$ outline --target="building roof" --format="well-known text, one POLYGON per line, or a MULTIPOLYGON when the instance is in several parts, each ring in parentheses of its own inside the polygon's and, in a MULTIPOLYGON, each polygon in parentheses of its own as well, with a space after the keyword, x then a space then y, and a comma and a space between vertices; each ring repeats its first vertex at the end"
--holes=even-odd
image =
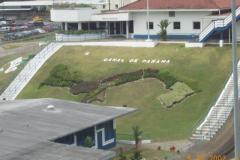
POLYGON ((63 136, 71 134, 107 121, 111 120, 129 113, 136 110, 132 108, 118 107, 106 107, 80 103, 61 100, 53 99, 34 99, 32 100, 26 100, 4 101, 0 102, 0 159, 2 160, 1 156, 8 154, 14 153, 31 147, 40 143, 45 142, 56 139, 63 136))
POLYGON ((115 152, 109 151, 105 151, 97 149, 93 149, 81 147, 77 147, 72 145, 66 145, 57 143, 49 142, 44 142, 31 146, 31 148, 27 148, 23 150, 16 152, 12 154, 5 155, 1 157, 1 160, 107 160, 114 157, 115 155, 116 157, 115 152))
POLYGON ((115 152, 110 151, 106 151, 81 147, 77 147, 72 145, 66 145, 57 143, 49 142, 43 142, 38 144, 34 145, 29 148, 16 152, 12 154, 5 155, 1 157, 0 156, 1 160, 107 160, 116 156, 115 152))
MULTIPOLYGON (((223 9, 230 8, 230 1, 224 0, 149 0, 149 8, 158 10, 159 9, 223 9)), ((122 10, 139 10, 146 9, 147 4, 147 0, 139 0, 137 1, 132 3, 125 6, 120 9, 122 10)), ((239 5, 240 4, 240 0, 237 0, 237 4, 239 5)))
POLYGON ((51 6, 53 3, 53 1, 44 0, 42 1, 7 1, 0 3, 0 6, 5 7, 11 7, 15 6, 13 7, 20 6, 51 6))
POLYGON ((25 0, 21 1, 5 1, 1 3, 0 2, 0 6, 6 7, 27 6, 52 6, 54 2, 55 4, 58 3, 68 3, 85 4, 103 4, 107 2, 102 2, 99 0, 34 0, 36 1, 32 0, 25 0))

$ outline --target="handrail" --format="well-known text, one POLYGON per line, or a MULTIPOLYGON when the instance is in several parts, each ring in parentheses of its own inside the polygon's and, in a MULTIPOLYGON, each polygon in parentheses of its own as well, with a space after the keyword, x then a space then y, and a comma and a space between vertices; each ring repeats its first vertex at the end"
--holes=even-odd
MULTIPOLYGON (((212 31, 217 28, 224 27, 228 25, 232 20, 232 16, 231 14, 228 16, 223 20, 216 20, 212 21, 209 25, 205 27, 199 35, 199 41, 201 41, 212 31)), ((236 11, 236 15, 239 16, 240 14, 240 6, 236 11)))

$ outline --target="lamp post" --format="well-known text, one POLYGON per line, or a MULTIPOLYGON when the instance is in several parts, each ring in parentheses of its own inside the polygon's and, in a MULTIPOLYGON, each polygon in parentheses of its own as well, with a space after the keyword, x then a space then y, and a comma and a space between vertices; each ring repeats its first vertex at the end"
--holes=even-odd
POLYGON ((147 1, 147 40, 145 41, 151 41, 150 37, 150 33, 149 22, 149 0, 145 0, 147 1))
POLYGON ((234 139, 235 153, 235 157, 236 159, 240 158, 240 129, 239 120, 240 116, 239 114, 238 97, 238 77, 237 62, 238 64, 237 55, 237 48, 236 29, 236 0, 231 0, 232 19, 232 64, 233 72, 234 90, 234 139))

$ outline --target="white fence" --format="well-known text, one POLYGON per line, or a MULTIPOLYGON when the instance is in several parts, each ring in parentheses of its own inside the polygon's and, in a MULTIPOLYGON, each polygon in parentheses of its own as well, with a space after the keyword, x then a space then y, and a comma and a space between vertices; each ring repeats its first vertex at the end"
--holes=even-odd
MULTIPOLYGON (((204 120, 196 130, 194 134, 193 134, 191 138, 193 139, 204 140, 210 140, 218 131, 225 123, 229 116, 233 108, 234 103, 233 80, 233 75, 231 75, 231 77, 229 79, 215 104, 210 110, 208 114, 204 120)), ((240 61, 238 64, 238 71, 240 68, 240 61)), ((240 86, 240 83, 238 83, 238 86, 240 86)), ((240 76, 240 71, 239 73, 239 78, 240 76)))
POLYGON ((65 34, 56 34, 56 41, 61 42, 79 42, 89 40, 96 40, 108 38, 108 35, 105 33, 97 33, 95 34, 87 34, 73 35, 69 34, 71 35, 65 34))

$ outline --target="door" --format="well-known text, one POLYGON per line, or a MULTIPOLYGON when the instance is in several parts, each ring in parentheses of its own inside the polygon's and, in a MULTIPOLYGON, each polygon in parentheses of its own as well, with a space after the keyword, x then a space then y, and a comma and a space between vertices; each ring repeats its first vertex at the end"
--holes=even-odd
POLYGON ((97 148, 99 149, 103 149, 103 132, 101 130, 97 132, 97 143, 98 141, 97 145, 98 144, 97 148))
POLYGON ((114 22, 110 22, 110 35, 114 35, 115 33, 115 31, 114 22))

